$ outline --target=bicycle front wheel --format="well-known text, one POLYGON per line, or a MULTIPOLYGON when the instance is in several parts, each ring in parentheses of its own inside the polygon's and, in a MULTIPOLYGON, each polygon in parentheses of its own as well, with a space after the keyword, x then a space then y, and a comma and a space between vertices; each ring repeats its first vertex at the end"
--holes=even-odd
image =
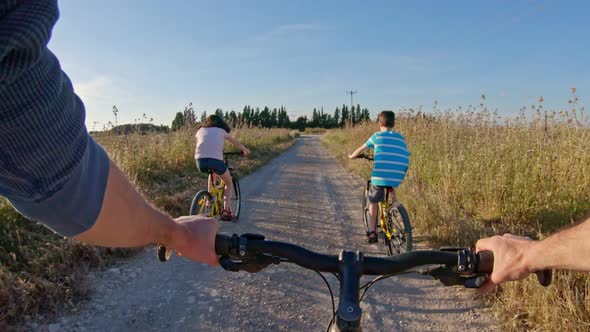
POLYGON ((389 230, 391 237, 386 239, 386 243, 388 247, 388 254, 393 255, 411 251, 413 248, 412 229, 407 211, 401 203, 395 202, 390 207, 388 211, 387 220, 389 230))
POLYGON ((205 190, 200 190, 195 196, 192 202, 189 214, 192 215, 204 215, 211 218, 214 214, 214 208, 215 204, 213 196, 209 192, 205 190))
POLYGON ((231 206, 232 214, 237 218, 239 217, 241 206, 241 196, 239 180, 238 180, 237 176, 233 175, 232 176, 232 181, 234 189, 230 204, 231 204, 231 206))

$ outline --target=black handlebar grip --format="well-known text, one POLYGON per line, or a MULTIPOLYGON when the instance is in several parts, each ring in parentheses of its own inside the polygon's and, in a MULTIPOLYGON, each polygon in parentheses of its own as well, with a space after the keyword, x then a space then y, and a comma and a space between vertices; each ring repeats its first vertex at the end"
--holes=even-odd
POLYGON ((477 253, 478 257, 477 272, 486 273, 492 273, 493 269, 494 261, 494 256, 492 251, 487 250, 485 251, 481 251, 477 253))
POLYGON ((552 281, 552 270, 542 270, 536 272, 537 278, 539 282, 542 286, 546 287, 550 285, 552 281))
POLYGON ((227 256, 229 255, 230 247, 230 236, 226 234, 217 234, 215 240, 215 250, 217 255, 223 256, 227 256))
MULTIPOLYGON (((477 271, 479 272, 486 273, 492 273, 493 269, 494 260, 494 256, 492 251, 482 251, 478 253, 479 261, 477 271)), ((546 287, 550 285, 552 281, 552 270, 542 270, 536 272, 537 279, 542 286, 546 287)))

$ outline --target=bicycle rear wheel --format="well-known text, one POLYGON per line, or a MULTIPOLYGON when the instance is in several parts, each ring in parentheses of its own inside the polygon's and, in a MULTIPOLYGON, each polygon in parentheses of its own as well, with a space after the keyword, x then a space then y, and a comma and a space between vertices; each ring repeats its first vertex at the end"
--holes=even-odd
POLYGON ((209 192, 205 190, 200 190, 195 196, 192 202, 189 214, 192 215, 204 215, 210 217, 212 217, 215 211, 214 210, 215 203, 214 198, 209 192))
POLYGON ((236 175, 232 175, 232 181, 234 189, 234 191, 230 202, 231 206, 232 214, 237 218, 239 217, 241 206, 241 197, 240 186, 239 181, 236 175))
POLYGON ((389 208, 387 216, 387 220, 389 231, 391 235, 391 238, 386 238, 385 241, 388 248, 388 255, 393 255, 402 253, 413 250, 412 230, 409 218, 406 210, 402 204, 398 202, 394 202, 389 208))

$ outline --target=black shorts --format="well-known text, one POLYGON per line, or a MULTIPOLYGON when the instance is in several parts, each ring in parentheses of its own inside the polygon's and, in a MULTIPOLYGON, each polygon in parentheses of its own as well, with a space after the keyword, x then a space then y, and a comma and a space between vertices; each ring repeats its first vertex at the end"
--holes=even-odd
POLYGON ((211 158, 200 158, 196 160, 196 165, 200 172, 209 173, 207 172, 212 171, 219 175, 223 174, 227 171, 227 167, 224 161, 222 160, 215 159, 211 158))
POLYGON ((370 203, 379 203, 384 201, 385 199, 385 190, 386 190, 392 187, 378 186, 371 184, 368 192, 367 197, 370 203))

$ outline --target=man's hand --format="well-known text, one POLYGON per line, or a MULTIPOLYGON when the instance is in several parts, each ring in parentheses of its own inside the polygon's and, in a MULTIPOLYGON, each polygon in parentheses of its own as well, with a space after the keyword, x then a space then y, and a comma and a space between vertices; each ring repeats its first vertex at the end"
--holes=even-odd
POLYGON ((173 238, 172 248, 176 250, 179 255, 195 261, 205 263, 212 266, 219 265, 218 258, 215 252, 215 239, 219 226, 215 219, 202 216, 183 216, 174 220, 181 226, 177 236, 173 238))
POLYGON ((350 155, 349 153, 349 159, 355 159, 356 157, 355 153, 351 153, 350 155))
POLYGON ((246 156, 250 154, 252 152, 247 148, 245 147, 241 150, 243 151, 243 155, 246 156))
POLYGON ((493 271, 487 283, 480 288, 480 292, 488 292, 497 285, 509 281, 514 281, 523 279, 533 272, 530 268, 527 261, 527 255, 536 241, 534 241, 529 238, 517 236, 510 234, 505 234, 502 236, 495 236, 479 240, 476 245, 476 252, 487 250, 493 251, 494 257, 494 262, 493 271))

